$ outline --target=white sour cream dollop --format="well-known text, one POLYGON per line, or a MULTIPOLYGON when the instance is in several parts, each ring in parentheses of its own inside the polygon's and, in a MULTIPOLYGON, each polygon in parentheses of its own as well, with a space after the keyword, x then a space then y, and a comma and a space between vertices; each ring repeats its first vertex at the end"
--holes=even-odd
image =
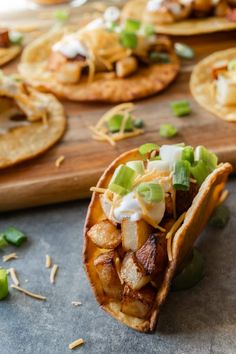
POLYGON ((53 45, 52 50, 55 51, 59 52, 65 56, 66 57, 71 59, 77 56, 77 55, 81 55, 85 57, 88 57, 89 55, 88 51, 85 45, 72 35, 68 35, 58 42, 53 45))

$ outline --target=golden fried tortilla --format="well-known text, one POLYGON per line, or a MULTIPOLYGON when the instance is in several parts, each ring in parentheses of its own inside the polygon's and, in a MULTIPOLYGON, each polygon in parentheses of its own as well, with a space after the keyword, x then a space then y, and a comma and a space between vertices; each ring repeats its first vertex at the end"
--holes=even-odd
POLYGON ((122 19, 132 18, 140 20, 144 22, 153 24, 158 34, 159 33, 179 36, 177 35, 185 36, 224 31, 232 30, 236 28, 236 22, 232 22, 227 19, 223 17, 218 17, 214 16, 206 18, 194 19, 191 18, 189 19, 173 23, 162 25, 155 23, 155 17, 150 14, 146 14, 144 10, 147 2, 146 0, 130 0, 124 7, 122 13, 122 19))
POLYGON ((236 57, 236 48, 232 48, 227 50, 216 52, 209 56, 204 59, 196 65, 192 73, 190 81, 190 89, 193 96, 198 103, 207 110, 219 117, 225 120, 230 121, 236 121, 236 104, 233 106, 222 106, 217 103, 215 96, 215 92, 213 84, 212 71, 212 66, 217 62, 227 60, 234 60, 236 57))
POLYGON ((127 78, 120 79, 112 77, 112 73, 106 73, 102 75, 99 73, 96 74, 93 82, 88 83, 87 77, 83 78, 78 84, 62 84, 57 81, 54 74, 47 69, 49 55, 53 44, 63 37, 63 31, 57 31, 43 36, 32 43, 24 50, 19 70, 25 80, 38 89, 51 92, 58 96, 72 100, 79 101, 97 101, 112 102, 116 103, 121 102, 131 101, 149 96, 158 93, 168 86, 176 77, 179 71, 179 62, 174 52, 170 57, 171 62, 166 64, 157 64, 139 69, 137 73, 127 78))
POLYGON ((0 48, 0 67, 6 64, 15 58, 20 52, 22 48, 21 46, 17 45, 12 45, 6 48, 0 48))
MULTIPOLYGON (((208 176, 202 185, 191 206, 187 212, 183 223, 174 236, 172 244, 172 252, 173 260, 168 263, 162 283, 156 294, 154 305, 148 319, 142 319, 124 314, 120 310, 121 306, 120 302, 111 301, 103 292, 102 287, 94 266, 94 261, 97 256, 106 250, 100 249, 91 241, 87 234, 89 229, 98 222, 106 218, 104 213, 100 204, 99 193, 93 193, 90 205, 88 211, 84 231, 84 262, 89 280, 97 300, 104 310, 110 314, 116 319, 134 329, 143 332, 153 331, 156 326, 162 304, 163 304, 168 294, 172 280, 178 266, 192 250, 193 245, 206 223, 215 207, 216 207, 228 176, 232 171, 232 166, 228 163, 222 164, 208 176)), ((96 187, 107 188, 110 180, 117 166, 121 164, 125 164, 128 161, 137 160, 142 158, 137 149, 135 149, 123 154, 114 161, 107 169, 101 177, 96 187)))

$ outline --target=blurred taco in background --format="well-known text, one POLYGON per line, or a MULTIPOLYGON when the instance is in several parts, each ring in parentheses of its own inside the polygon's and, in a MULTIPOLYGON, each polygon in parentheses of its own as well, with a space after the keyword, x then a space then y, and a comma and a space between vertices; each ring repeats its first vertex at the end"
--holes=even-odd
POLYGON ((21 51, 22 47, 22 43, 23 37, 21 33, 13 31, 10 31, 6 28, 0 28, 0 66, 2 66, 14 59, 21 51))
POLYGON ((220 200, 227 179, 232 170, 232 166, 228 163, 218 163, 217 156, 202 146, 195 148, 183 144, 177 145, 164 145, 160 147, 155 144, 145 144, 139 148, 123 154, 110 165, 101 177, 96 187, 92 188, 93 194, 87 215, 84 232, 84 262, 89 280, 97 300, 104 310, 123 323, 136 330, 143 332, 153 331, 156 326, 161 306, 165 300, 169 291, 172 280, 178 268, 182 266, 186 259, 192 251, 193 245, 220 200))

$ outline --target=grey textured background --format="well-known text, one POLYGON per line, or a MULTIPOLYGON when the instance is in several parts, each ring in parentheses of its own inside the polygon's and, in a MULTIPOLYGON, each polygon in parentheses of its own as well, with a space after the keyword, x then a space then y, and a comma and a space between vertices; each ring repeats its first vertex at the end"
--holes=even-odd
MULTIPOLYGON (((20 258, 10 263, 17 269, 22 286, 48 297, 46 303, 34 300, 12 289, 9 297, 0 303, 0 354, 54 354, 69 353, 68 344, 74 340, 81 337, 86 341, 85 345, 77 349, 78 353, 119 354, 151 353, 174 354, 236 354, 236 348, 236 223, 236 186, 234 179, 227 185, 231 193, 227 203, 231 210, 231 220, 223 230, 217 230, 207 227, 200 240, 199 247, 205 257, 206 263, 206 274, 201 283, 191 290, 171 294, 163 308, 158 328, 155 334, 150 335, 138 333, 118 323, 99 308, 93 296, 83 268, 81 255, 83 242, 82 231, 88 201, 71 203, 0 215, 0 231, 11 224, 28 233, 29 241, 17 251, 20 258), (49 283, 49 271, 44 266, 46 253, 51 255, 55 263, 60 264, 55 286, 49 283), (80 307, 73 307, 70 302, 78 299, 84 304, 80 307)), ((0 259, 0 266, 6 266, 0 259)))

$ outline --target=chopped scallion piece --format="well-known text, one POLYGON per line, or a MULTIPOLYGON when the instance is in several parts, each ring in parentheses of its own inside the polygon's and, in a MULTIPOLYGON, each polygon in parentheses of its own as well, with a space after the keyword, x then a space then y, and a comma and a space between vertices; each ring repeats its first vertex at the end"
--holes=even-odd
POLYGON ((59 21, 62 22, 64 22, 68 20, 70 16, 70 13, 68 11, 64 10, 58 10, 54 12, 54 18, 59 21))
POLYGON ((107 30, 111 32, 113 32, 118 28, 118 24, 115 22, 107 22, 106 25, 107 30))
POLYGON ((7 271, 4 269, 0 269, 0 300, 4 299, 8 294, 8 282, 7 271))
POLYGON ((127 32, 126 31, 122 31, 120 34, 120 41, 123 47, 127 48, 134 49, 137 47, 138 41, 136 34, 127 32))
POLYGON ((11 244, 16 246, 20 246, 23 242, 27 240, 27 236, 22 232, 14 227, 9 226, 4 232, 5 237, 7 242, 11 244))
POLYGON ((211 172, 211 171, 207 165, 201 160, 197 162, 190 168, 190 171, 192 175, 196 180, 199 186, 203 183, 206 178, 211 172))
POLYGON ((2 234, 4 233, 0 234, 0 249, 4 248, 4 247, 8 246, 8 242, 7 242, 4 234, 2 234))
POLYGON ((173 180, 173 185, 176 190, 180 190, 185 191, 189 190, 190 184, 190 164, 188 161, 184 160, 178 160, 180 161, 176 161, 174 165, 173 180))
POLYGON ((139 129, 143 127, 144 125, 144 123, 142 119, 135 119, 133 122, 135 128, 139 128, 139 129))
POLYGON ((150 153, 155 150, 159 150, 159 146, 157 144, 151 143, 147 143, 142 145, 139 147, 139 152, 141 155, 145 155, 149 153, 150 153))
POLYGON ((136 161, 130 161, 126 163, 126 167, 127 166, 134 170, 137 174, 138 175, 143 175, 145 172, 143 161, 138 160, 136 161))
POLYGON ((230 213, 229 209, 225 206, 221 205, 222 206, 217 207, 214 212, 211 218, 210 217, 209 223, 210 225, 219 228, 223 228, 227 223, 230 217, 230 213))
POLYGON ((196 147, 194 155, 195 161, 197 161, 201 160, 212 170, 214 170, 217 166, 218 160, 217 156, 213 153, 211 152, 203 146, 200 146, 196 147))
MULTIPOLYGON (((108 128, 111 133, 119 132, 124 118, 124 116, 120 114, 119 114, 112 116, 107 122, 107 124, 108 128)), ((130 114, 126 122, 124 131, 132 131, 133 129, 133 122, 131 117, 130 114)))
POLYGON ((182 160, 186 160, 190 162, 190 164, 193 164, 194 160, 194 150, 191 146, 188 146, 184 147, 184 148, 182 152, 182 160))
POLYGON ((234 70, 236 70, 236 59, 232 59, 234 60, 230 60, 228 63, 228 69, 229 71, 234 70))
POLYGON ((184 59, 193 59, 195 55, 195 53, 193 49, 189 46, 185 44, 181 43, 175 43, 174 48, 175 46, 175 51, 178 56, 184 59))
POLYGON ((131 190, 133 182, 137 174, 133 169, 129 167, 124 165, 120 165, 115 171, 109 184, 108 189, 120 195, 124 195, 128 193, 131 190))
POLYGON ((175 116, 180 117, 188 115, 191 113, 191 108, 188 101, 186 100, 180 100, 178 101, 172 102, 171 105, 172 112, 175 116))
POLYGON ((141 22, 137 20, 133 19, 127 19, 125 22, 125 23, 124 27, 126 32, 132 33, 136 33, 140 28, 141 26, 141 22))
POLYGON ((155 34, 155 29, 152 25, 148 24, 145 24, 143 27, 143 31, 145 36, 150 36, 155 34))
POLYGON ((159 133, 161 137, 166 138, 170 138, 174 137, 177 133, 177 129, 171 124, 167 123, 166 124, 162 124, 160 127, 159 133))
POLYGON ((168 63, 170 62, 170 58, 168 53, 163 53, 154 51, 149 54, 149 59, 150 57, 151 62, 156 63, 168 63))
POLYGON ((147 203, 157 202, 161 202, 164 198, 164 191, 161 185, 159 184, 153 183, 149 183, 143 182, 145 183, 141 183, 137 188, 137 191, 144 199, 147 203))
POLYGON ((12 44, 21 45, 24 37, 22 33, 14 31, 10 31, 9 33, 9 37, 10 41, 12 44))

